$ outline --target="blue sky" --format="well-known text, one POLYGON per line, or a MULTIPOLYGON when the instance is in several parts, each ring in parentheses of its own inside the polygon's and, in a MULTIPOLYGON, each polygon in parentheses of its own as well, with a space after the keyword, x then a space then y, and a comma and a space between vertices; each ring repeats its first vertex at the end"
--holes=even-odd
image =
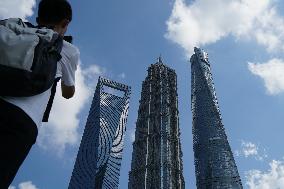
MULTIPOLYGON (((195 188, 195 180, 192 143, 190 97, 191 73, 189 61, 194 46, 200 46, 208 52, 218 99, 226 132, 245 188, 257 189, 268 188, 284 188, 284 152, 281 147, 283 143, 284 83, 284 18, 283 11, 284 3, 279 0, 168 0, 146 0, 100 1, 88 0, 80 1, 70 0, 74 11, 74 18, 67 33, 74 36, 74 44, 79 47, 81 54, 81 63, 76 76, 77 93, 74 99, 66 101, 57 94, 51 117, 50 123, 42 127, 37 141, 12 184, 14 188, 24 189, 30 188, 45 189, 56 189, 67 188, 70 178, 98 76, 102 75, 132 86, 132 90, 123 157, 120 180, 120 189, 127 188, 128 176, 131 160, 133 139, 142 83, 146 76, 148 67, 161 54, 165 64, 176 70, 178 79, 179 110, 184 169, 184 173, 186 188, 195 188)), ((34 23, 36 12, 36 5, 34 0, 1 0, 0 5, 0 18, 13 17, 23 17, 34 23)))

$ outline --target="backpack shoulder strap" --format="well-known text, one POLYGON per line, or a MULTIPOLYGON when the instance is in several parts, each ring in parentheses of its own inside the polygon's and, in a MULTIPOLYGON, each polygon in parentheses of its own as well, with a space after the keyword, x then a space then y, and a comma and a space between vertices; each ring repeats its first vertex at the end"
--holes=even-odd
POLYGON ((62 77, 59 77, 55 79, 54 82, 54 83, 51 89, 51 93, 46 109, 44 113, 44 115, 42 121, 43 122, 48 122, 49 117, 51 109, 54 99, 56 91, 57 84, 58 82, 61 78, 62 77))
POLYGON ((25 23, 27 27, 32 28, 40 28, 36 26, 29 22, 23 22, 25 23))

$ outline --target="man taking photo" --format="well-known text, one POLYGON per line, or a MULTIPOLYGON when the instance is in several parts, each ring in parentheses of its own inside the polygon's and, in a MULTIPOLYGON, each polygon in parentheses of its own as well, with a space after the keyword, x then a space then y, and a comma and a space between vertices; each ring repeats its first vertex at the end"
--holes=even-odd
MULTIPOLYGON (((36 140, 41 123, 46 112, 47 104, 49 104, 52 86, 42 93, 31 96, 20 97, 16 96, 0 96, 0 148, 1 152, 0 159, 0 188, 3 189, 8 188, 15 176, 19 168, 25 159, 36 140)), ((51 29, 62 37, 64 36, 70 23, 72 20, 72 10, 71 6, 67 0, 41 0, 39 4, 37 22, 39 28, 47 28, 51 29)), ((73 45, 67 41, 63 41, 62 49, 60 54, 61 58, 57 64, 56 78, 61 78, 61 84, 62 96, 67 99, 73 97, 75 90, 75 71, 76 71, 79 59, 79 50, 73 45)))

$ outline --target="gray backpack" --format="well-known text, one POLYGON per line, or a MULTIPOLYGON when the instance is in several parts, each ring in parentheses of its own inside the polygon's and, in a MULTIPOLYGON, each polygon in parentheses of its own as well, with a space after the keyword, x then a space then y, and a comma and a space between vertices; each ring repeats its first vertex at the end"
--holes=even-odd
POLYGON ((49 89, 54 84, 57 67, 57 63, 61 58, 61 52, 63 44, 63 38, 51 29, 34 27, 32 24, 23 22, 20 18, 11 18, 4 20, 0 20, 0 87, 1 85, 0 96, 4 96, 25 97, 39 94, 49 89))

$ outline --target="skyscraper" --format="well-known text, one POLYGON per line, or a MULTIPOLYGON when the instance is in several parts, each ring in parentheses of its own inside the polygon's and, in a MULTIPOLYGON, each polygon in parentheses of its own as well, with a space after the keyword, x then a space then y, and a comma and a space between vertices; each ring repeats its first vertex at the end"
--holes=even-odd
POLYGON ((148 75, 142 84, 142 88, 140 104, 138 112, 138 118, 136 124, 135 140, 133 144, 133 149, 131 166, 131 170, 129 174, 129 178, 128 189, 184 189, 184 185, 182 155, 180 141, 180 135, 178 109, 177 80, 176 72, 163 64, 160 57, 157 62, 148 68, 148 75))
POLYGON ((121 162, 126 121, 128 113, 129 103, 130 87, 116 82, 105 79, 100 77, 95 92, 84 132, 72 175, 69 185, 69 189, 113 189, 118 188, 121 162))
POLYGON ((195 162, 196 184, 198 189, 243 189, 242 184, 232 152, 228 142, 224 127, 222 121, 212 77, 210 65, 208 59, 208 54, 199 48, 194 48, 195 54, 190 58, 191 64, 192 78, 191 80, 192 84, 191 88, 192 92, 191 96, 192 100, 191 104, 193 117, 193 143, 195 162))

